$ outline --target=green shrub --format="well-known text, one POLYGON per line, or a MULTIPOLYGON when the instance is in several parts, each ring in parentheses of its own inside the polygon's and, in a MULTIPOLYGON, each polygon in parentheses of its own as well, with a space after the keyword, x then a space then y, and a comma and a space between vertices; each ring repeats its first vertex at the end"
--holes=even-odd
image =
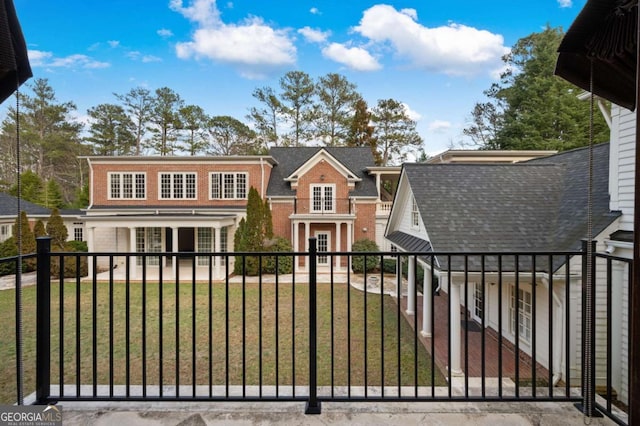
MULTIPOLYGON (((80 270, 77 269, 77 257, 73 256, 64 256, 64 265, 63 278, 74 278, 79 275, 80 277, 88 275, 88 260, 86 256, 80 256, 80 270)), ((86 243, 78 241, 67 241, 62 251, 52 246, 52 252, 87 252, 86 243)), ((59 277, 60 273, 60 256, 52 256, 51 263, 51 275, 54 277, 59 277)))
MULTIPOLYGON (((11 237, 6 240, 0 244, 0 259, 16 256, 18 255, 17 248, 14 237, 11 237)), ((15 262, 11 261, 13 262, 0 263, 0 276, 15 274, 15 262)))
MULTIPOLYGON (((292 256, 277 256, 278 268, 276 272, 276 256, 267 256, 263 261, 263 269, 264 273, 273 274, 288 274, 293 272, 293 260, 292 256)), ((271 252, 284 253, 289 253, 293 252, 293 248, 289 240, 281 237, 276 237, 275 241, 269 248, 271 252)))
MULTIPOLYGON (((367 272, 372 271, 378 267, 380 258, 378 257, 380 256, 373 255, 369 256, 352 256, 352 270, 357 273, 362 273, 366 270, 367 272), (365 257, 366 259, 366 267, 365 264, 365 257)), ((374 241, 365 238, 355 241, 352 246, 352 252, 379 252, 379 249, 377 245, 374 241)))

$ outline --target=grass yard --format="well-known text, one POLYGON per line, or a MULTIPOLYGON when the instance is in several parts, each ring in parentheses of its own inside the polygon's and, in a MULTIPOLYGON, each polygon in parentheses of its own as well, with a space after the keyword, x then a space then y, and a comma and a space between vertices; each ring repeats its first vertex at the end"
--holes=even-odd
MULTIPOLYGON (((76 384, 78 366, 81 384, 94 384, 94 374, 98 384, 125 384, 128 376, 131 384, 172 384, 229 385, 306 385, 308 380, 308 286, 304 284, 263 284, 230 285, 218 284, 181 284, 165 283, 131 284, 128 292, 125 283, 97 283, 94 324, 93 286, 90 282, 81 284, 78 297, 75 283, 66 283, 63 290, 63 310, 60 318, 60 287, 56 284, 52 286, 51 384, 61 383, 60 365, 65 384, 76 384), (60 341, 60 319, 63 323, 63 342, 60 341), (81 312, 79 322, 75 312, 78 304, 81 312)), ((390 297, 364 293, 342 284, 318 284, 318 385, 345 386, 370 385, 419 385, 430 385, 432 381, 430 356, 418 342, 416 358, 413 331, 401 316, 399 325, 396 303, 390 297)), ((0 336, 1 403, 15 402, 16 375, 15 368, 15 290, 0 291, 0 319, 4 332, 0 336)), ((35 287, 23 288, 25 383, 25 395, 35 390, 35 287)), ((438 370, 433 376, 436 386, 446 383, 438 370)))

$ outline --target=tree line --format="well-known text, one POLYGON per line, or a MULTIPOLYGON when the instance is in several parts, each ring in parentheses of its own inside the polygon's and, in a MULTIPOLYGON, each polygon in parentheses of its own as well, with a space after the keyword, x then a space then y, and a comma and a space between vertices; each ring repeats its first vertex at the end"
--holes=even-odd
MULTIPOLYGON (((88 109, 89 122, 85 127, 71 116, 77 109, 73 102, 59 102, 47 79, 35 79, 18 98, 20 109, 19 122, 15 107, 9 107, 0 129, 0 190, 9 191, 16 183, 16 131, 19 124, 23 171, 32 172, 38 179, 27 175, 24 180, 36 186, 29 200, 52 207, 85 206, 87 189, 87 164, 79 157, 87 155, 237 155, 265 154, 273 146, 369 146, 378 165, 400 163, 407 151, 418 151, 423 142, 404 104, 397 99, 381 99, 369 106, 355 84, 340 74, 330 73, 315 80, 304 71, 289 71, 280 78, 276 87, 266 86, 254 88, 252 95, 256 102, 242 119, 229 116, 211 116, 200 106, 189 104, 173 89, 164 86, 153 91, 139 86, 121 94, 114 93, 114 102, 97 105, 88 109)), ((484 91, 485 101, 475 104, 463 133, 465 139, 451 145, 471 146, 481 149, 540 149, 563 150, 586 145, 589 141, 589 102, 579 101, 577 88, 553 75, 558 47, 564 33, 561 28, 547 28, 520 39, 503 59, 505 70, 498 81, 484 91)), ((594 135, 597 143, 608 139, 607 125, 600 114, 595 114, 594 135)))

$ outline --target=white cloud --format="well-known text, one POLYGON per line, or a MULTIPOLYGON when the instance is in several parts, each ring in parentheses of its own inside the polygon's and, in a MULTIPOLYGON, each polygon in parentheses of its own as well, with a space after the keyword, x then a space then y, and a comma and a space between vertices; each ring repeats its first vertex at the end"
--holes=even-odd
POLYGON ((168 38, 173 36, 173 32, 171 30, 164 28, 157 30, 157 34, 161 37, 164 38, 168 38))
POLYGON ((135 61, 140 61, 144 63, 158 62, 162 62, 162 58, 152 55, 143 55, 141 52, 137 51, 130 51, 125 55, 129 58, 135 61))
POLYGON ((504 40, 501 35, 455 23, 435 28, 429 28, 417 22, 417 12, 413 9, 403 9, 399 11, 389 5, 376 5, 366 10, 358 26, 353 30, 375 43, 390 45, 397 56, 404 59, 414 67, 450 75, 471 75, 490 72, 500 66, 502 56, 510 50, 504 46, 504 40))
POLYGON ((411 109, 409 105, 405 103, 402 103, 406 113, 409 118, 415 121, 418 121, 422 118, 421 114, 416 111, 412 109, 411 109))
POLYGON ((107 42, 111 48, 115 48, 119 46, 120 44, 120 42, 116 40, 110 40, 107 42))
POLYGON ((352 69, 360 71, 372 71, 380 69, 381 67, 380 63, 365 49, 358 47, 348 47, 339 43, 332 43, 322 49, 323 56, 337 62, 345 65, 352 69))
POLYGON ((321 14, 321 13, 317 7, 313 7, 308 11, 312 14, 317 15, 321 14))
POLYGON ((110 63, 98 61, 86 55, 80 54, 75 54, 64 57, 55 57, 51 52, 47 52, 36 50, 29 50, 28 53, 30 64, 35 67, 68 68, 77 68, 92 69, 105 68, 110 66, 110 63))
POLYGON ((440 120, 434 120, 428 124, 428 131, 436 133, 442 133, 452 128, 452 124, 448 121, 440 120))
POLYGON ((316 43, 324 43, 332 33, 329 30, 324 32, 318 29, 314 29, 309 27, 310 26, 306 26, 298 30, 299 34, 303 35, 306 41, 316 43))
POLYGON ((185 42, 176 43, 176 53, 179 58, 185 59, 194 58, 198 59, 204 58, 234 65, 245 76, 251 78, 259 78, 280 67, 294 65, 296 58, 296 49, 287 31, 275 29, 265 24, 262 19, 255 17, 248 18, 239 24, 227 24, 222 21, 215 0, 194 0, 189 7, 183 7, 183 0, 171 0, 170 8, 179 13, 191 21, 196 23, 198 27, 193 33, 192 40, 185 42))
POLYGON ((558 3, 561 8, 569 8, 573 6, 572 0, 558 0, 558 3))

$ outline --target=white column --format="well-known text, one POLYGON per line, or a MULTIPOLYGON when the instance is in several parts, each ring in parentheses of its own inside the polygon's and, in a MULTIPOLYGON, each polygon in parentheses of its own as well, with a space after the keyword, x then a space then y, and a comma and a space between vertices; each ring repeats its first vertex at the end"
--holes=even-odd
POLYGON ((461 330, 460 307, 460 285, 449 281, 449 299, 451 312, 450 325, 451 358, 449 367, 452 375, 462 375, 461 364, 461 330))
POLYGON ((431 312, 433 293, 432 279, 431 272, 428 268, 424 267, 423 290, 423 307, 422 311, 423 315, 422 322, 422 329, 421 333, 423 337, 431 337, 432 322, 431 321, 431 312))
MULTIPOLYGON (((336 225, 335 251, 341 251, 341 222, 337 222, 336 225)), ((336 267, 336 271, 340 271, 341 269, 341 257, 338 255, 335 256, 336 267)))
MULTIPOLYGON (((309 248, 310 228, 310 223, 308 222, 304 222, 305 231, 304 232, 305 237, 304 242, 304 251, 308 252, 309 248)), ((309 260, 308 257, 305 263, 305 271, 309 271, 309 260)))
MULTIPOLYGON (((129 248, 131 252, 136 252, 137 249, 136 244, 136 227, 129 227, 129 248)), ((137 256, 132 256, 130 260, 130 274, 133 279, 137 278, 137 256)))
MULTIPOLYGON (((214 228, 214 253, 221 253, 221 230, 219 225, 214 228)), ((214 262, 214 274, 213 279, 221 279, 221 265, 223 257, 215 256, 210 260, 214 262)))
MULTIPOLYGON (((292 226, 293 226, 292 233, 292 243, 294 253, 299 251, 299 224, 298 222, 294 220, 292 226)), ((294 260, 294 269, 297 273, 300 269, 300 265, 299 264, 300 260, 297 256, 294 260)))
MULTIPOLYGON (((179 235, 178 228, 174 227, 172 227, 172 244, 171 251, 173 252, 177 252, 178 250, 178 241, 179 235)), ((177 278, 177 272, 179 265, 179 261, 178 257, 174 256, 172 258, 172 274, 174 279, 177 278)))
MULTIPOLYGON (((347 251, 351 252, 352 248, 352 231, 353 225, 352 227, 352 222, 347 222, 347 242, 346 247, 347 251)), ((350 255, 348 258, 347 267, 350 271, 351 269, 351 262, 352 258, 350 255)))
POLYGON ((406 313, 409 315, 415 315, 416 302, 415 293, 416 293, 415 272, 415 256, 409 256, 407 260, 408 264, 408 285, 407 304, 407 308, 406 313))
POLYGON ((378 197, 377 202, 378 200, 378 204, 381 200, 381 175, 378 173, 376 173, 376 186, 378 197))
MULTIPOLYGON (((95 227, 87 227, 87 242, 88 252, 90 253, 95 251, 95 227)), ((93 276, 93 257, 88 257, 88 276, 91 277, 93 276)), ((117 233, 117 227, 116 230, 117 233)))

